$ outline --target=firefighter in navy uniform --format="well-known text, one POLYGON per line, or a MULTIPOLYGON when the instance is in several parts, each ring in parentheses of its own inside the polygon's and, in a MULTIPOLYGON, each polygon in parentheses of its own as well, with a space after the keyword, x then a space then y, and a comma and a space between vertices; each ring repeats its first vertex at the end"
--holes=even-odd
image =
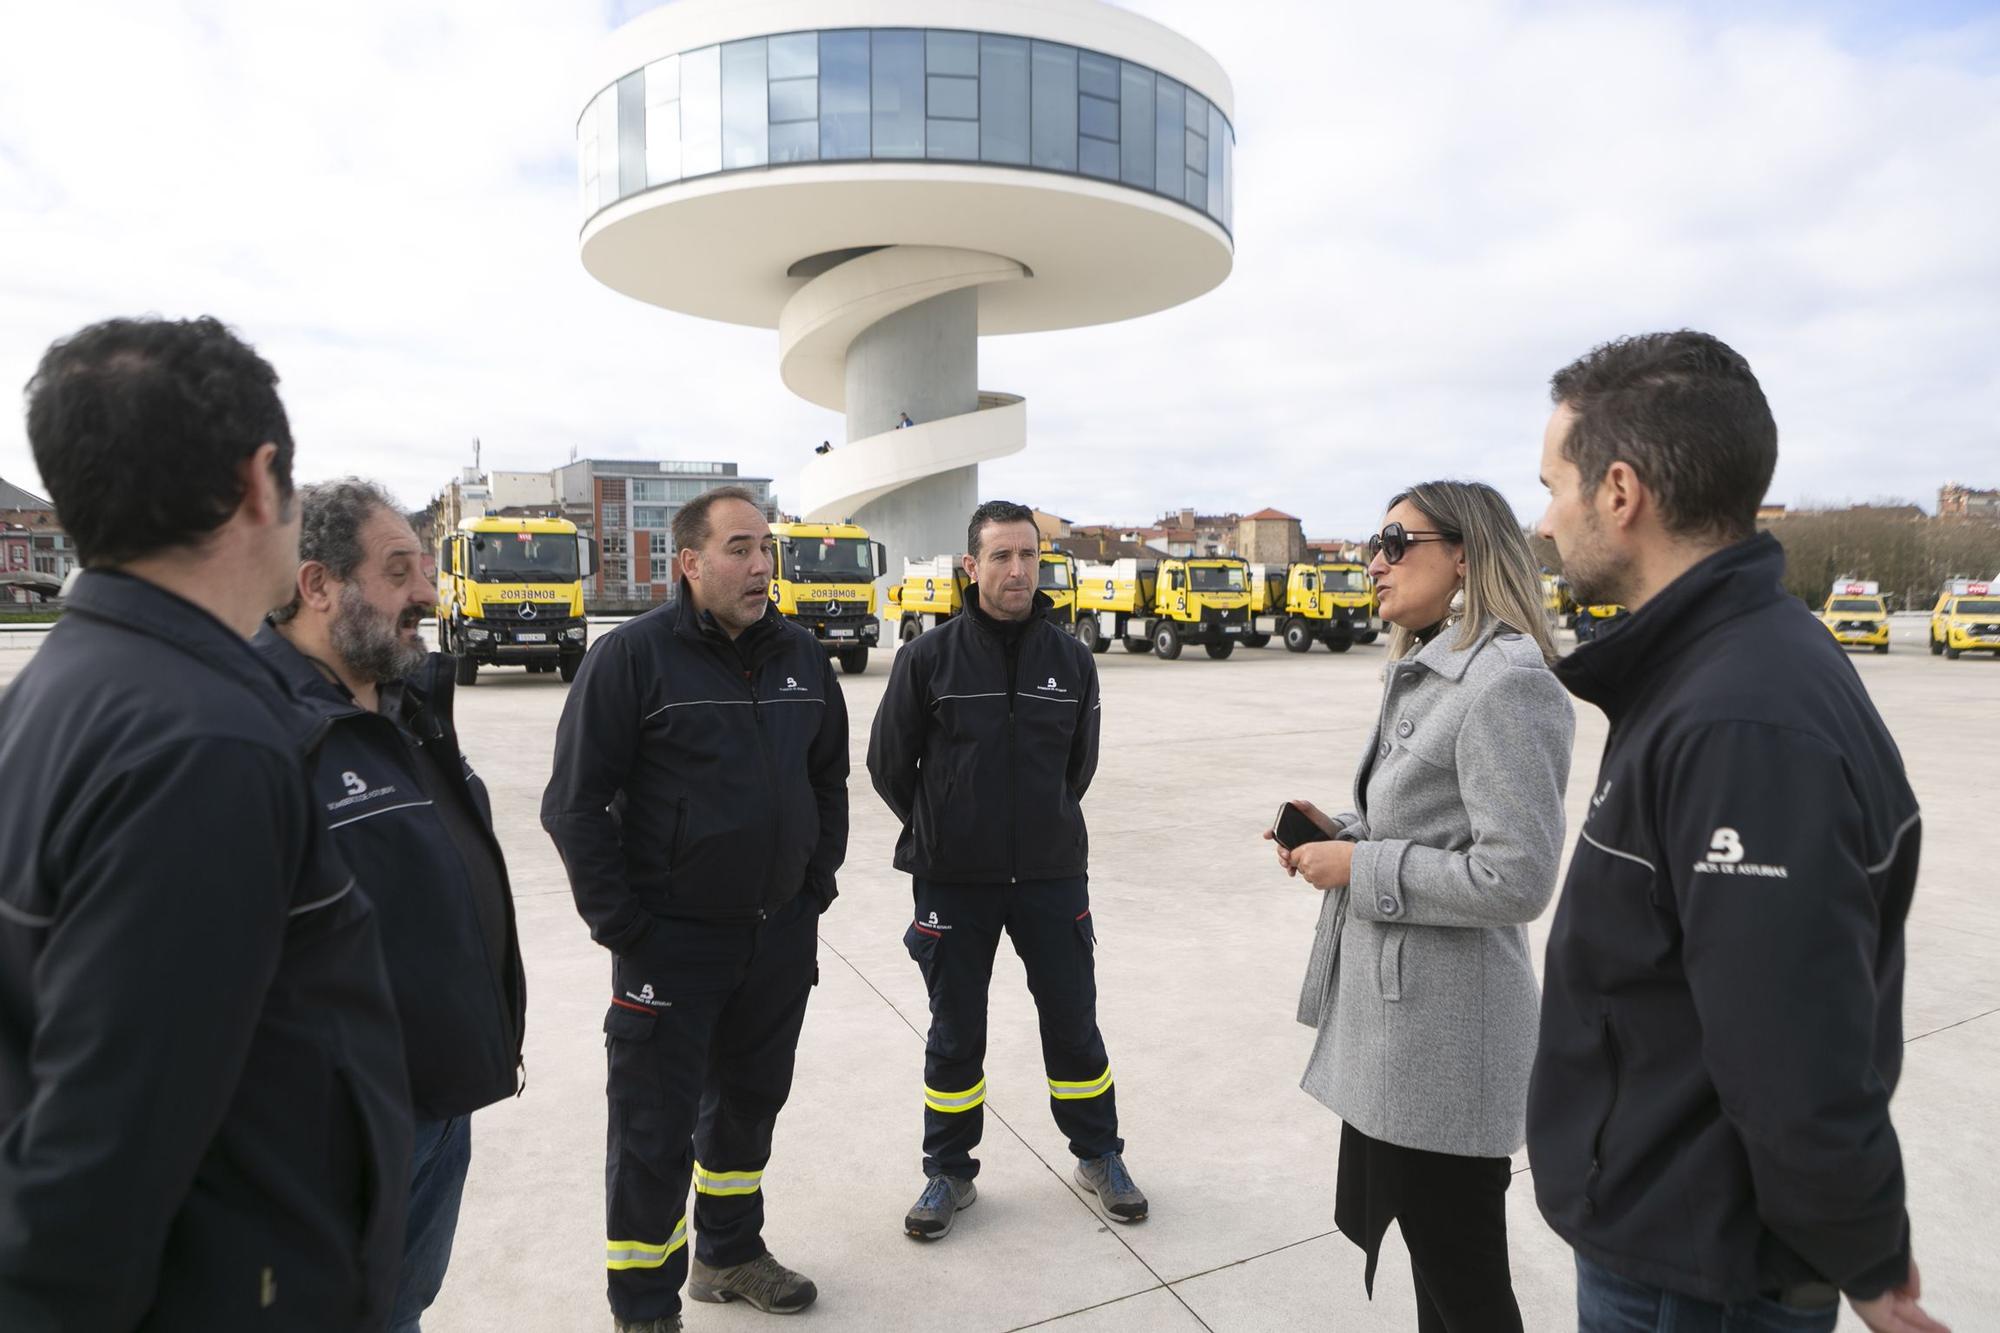
POLYGON ((614 957, 608 1015, 607 1271, 610 1303, 618 1333, 666 1333, 680 1328, 680 1286, 698 1301, 744 1300, 766 1312, 795 1313, 816 1299, 815 1284, 773 1258, 762 1243, 763 1182, 776 1116, 789 1095, 797 1043, 816 972, 817 917, 832 901, 847 838, 848 729, 844 702, 823 647, 780 616, 768 598, 773 559, 770 526, 751 492, 732 486, 708 491, 674 516, 678 599, 608 633, 585 658, 562 717, 541 818, 563 858, 580 913, 614 957), (694 1186, 692 1265, 686 1200, 694 1186))
POLYGON ((913 876, 916 914, 904 940, 924 977, 932 1012, 924 1069, 924 1191, 903 1222, 907 1235, 932 1241, 948 1234, 956 1214, 976 1200, 974 1150, 983 1130, 987 994, 1001 933, 1011 936, 1037 1004, 1051 1109, 1079 1162, 1074 1179, 1119 1223, 1143 1220, 1148 1206, 1122 1162, 1112 1072, 1095 1014, 1094 935, 1087 885, 1087 835, 1079 803, 1097 766, 1098 685, 1091 652, 1048 619, 1049 600, 1038 592, 1039 536, 1031 509, 995 500, 974 511, 968 534, 966 613, 899 650, 872 732, 867 763, 876 789, 903 825, 894 865, 913 876))

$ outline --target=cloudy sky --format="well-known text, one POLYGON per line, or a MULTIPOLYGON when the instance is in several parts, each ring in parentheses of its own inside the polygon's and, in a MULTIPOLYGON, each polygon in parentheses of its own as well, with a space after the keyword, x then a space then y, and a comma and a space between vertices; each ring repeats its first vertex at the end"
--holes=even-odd
MULTIPOLYGON (((1122 326, 983 342, 981 386, 1029 396, 1029 451, 986 468, 982 487, 1087 521, 1138 521, 1183 503, 1214 511, 1276 505, 1303 516, 1312 535, 1365 533, 1396 486, 1441 474, 1491 479, 1531 518, 1548 373, 1598 340, 1654 327, 1700 326, 1735 344, 1759 371, 1782 427, 1776 501, 1933 497, 1944 479, 2000 486, 2000 5, 1958 0, 1561 4, 1130 0, 1214 52, 1236 83, 1238 263, 1222 288, 1182 308, 1122 326)), ((21 386, 50 338, 112 313, 217 314, 240 328, 280 369, 306 478, 360 471, 421 505, 483 441, 486 466, 539 470, 579 455, 728 459, 793 495, 798 467, 841 423, 786 393, 776 375, 776 334, 703 323, 636 304, 597 285, 579 266, 573 131, 591 49, 642 0, 353 0, 336 6, 242 0, 11 5, 0 18, 0 384, 21 386)), ((15 398, 0 422, 0 477, 39 489, 15 398)))

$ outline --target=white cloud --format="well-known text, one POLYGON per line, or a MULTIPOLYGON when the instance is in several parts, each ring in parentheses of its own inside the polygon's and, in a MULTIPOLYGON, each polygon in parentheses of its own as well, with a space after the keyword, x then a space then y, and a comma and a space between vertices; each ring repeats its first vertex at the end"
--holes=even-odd
MULTIPOLYGON (((1863 32, 1818 7, 1355 6, 1165 0, 1138 6, 1210 47, 1236 82, 1239 264, 1229 283, 1191 305, 1124 326, 985 342, 981 383, 1030 396, 1031 449, 987 468, 985 485, 1082 519, 1145 519, 1168 505, 1292 510, 1315 532, 1363 532, 1397 486, 1438 473, 1493 479, 1530 516, 1546 375, 1597 340, 1650 327, 1703 326, 1737 345, 1760 371, 1784 433, 1776 498, 1930 494, 1948 476, 2000 485, 2000 253, 1990 242, 2000 194, 2000 19, 1863 32)), ((597 286, 577 262, 573 138, 581 68, 607 25, 596 8, 522 0, 355 3, 334 8, 210 0, 207 4, 13 7, 0 30, 0 381, 20 385, 50 337, 111 313, 213 311, 241 327, 281 370, 307 477, 352 470, 385 478, 410 503, 429 496, 483 439, 488 466, 544 467, 582 453, 735 459, 792 494, 798 467, 839 421, 787 395, 775 375, 775 334, 701 323, 639 305, 597 286)), ((0 420, 0 476, 35 483, 17 411, 0 420)))

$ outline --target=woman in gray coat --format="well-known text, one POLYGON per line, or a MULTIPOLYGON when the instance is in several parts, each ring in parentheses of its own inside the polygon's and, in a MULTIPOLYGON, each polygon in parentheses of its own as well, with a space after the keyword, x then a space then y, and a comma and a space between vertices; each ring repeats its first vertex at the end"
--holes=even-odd
POLYGON ((1529 548, 1507 501, 1485 484, 1433 481, 1396 496, 1369 551, 1383 618, 1393 625, 1380 717, 1354 781, 1354 811, 1329 817, 1305 800, 1295 802, 1330 838, 1278 851, 1283 868, 1326 893, 1298 1017, 1319 1032, 1302 1086, 1343 1119, 1335 1215, 1337 1227, 1365 1251, 1370 1294, 1381 1238, 1395 1219, 1411 1254, 1422 1333, 1522 1329, 1508 1266, 1504 1205, 1512 1152, 1521 1147, 1539 1000, 1526 929, 1552 899, 1564 831, 1563 801, 1573 738, 1572 703, 1548 668, 1554 649, 1529 548))

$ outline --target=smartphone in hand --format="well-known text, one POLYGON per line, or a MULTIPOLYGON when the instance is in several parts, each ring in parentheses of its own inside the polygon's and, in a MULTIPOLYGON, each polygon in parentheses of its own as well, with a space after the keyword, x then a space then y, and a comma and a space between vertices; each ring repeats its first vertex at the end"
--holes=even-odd
POLYGON ((1331 836, 1294 804, 1287 800, 1281 807, 1271 829, 1272 840, 1287 851, 1294 850, 1310 842, 1331 840, 1331 836))

